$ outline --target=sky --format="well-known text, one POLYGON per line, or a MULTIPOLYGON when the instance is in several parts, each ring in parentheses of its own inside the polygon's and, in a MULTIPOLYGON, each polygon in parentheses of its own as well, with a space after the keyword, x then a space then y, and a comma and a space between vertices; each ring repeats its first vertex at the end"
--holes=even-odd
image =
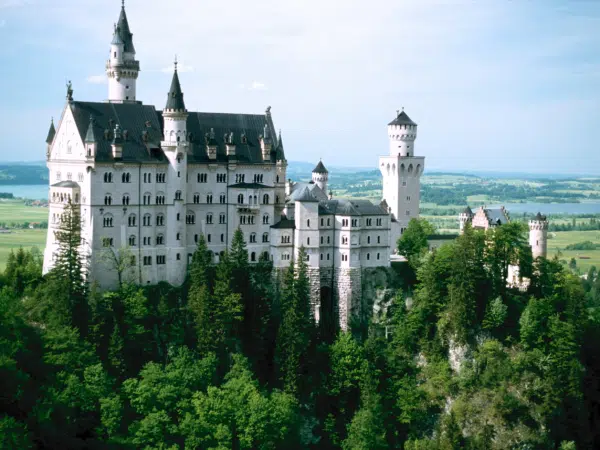
MULTIPOLYGON (((600 119, 600 0, 469 1, 465 0, 126 0, 126 9, 141 70, 137 85, 137 99, 163 109, 170 84, 175 53, 179 59, 180 78, 188 110, 261 114, 270 105, 276 128, 281 128, 288 160, 324 162, 333 166, 377 167, 378 157, 388 152, 387 124, 401 107, 419 124, 415 152, 425 157, 427 169, 455 171, 484 170, 538 173, 600 173, 598 138, 600 119)), ((0 98, 0 161, 41 160, 45 158, 45 140, 51 117, 58 121, 65 106, 66 80, 72 80, 75 100, 104 102, 108 92, 104 70, 114 27, 121 8, 121 0, 0 0, 0 80, 5 89, 0 98)))

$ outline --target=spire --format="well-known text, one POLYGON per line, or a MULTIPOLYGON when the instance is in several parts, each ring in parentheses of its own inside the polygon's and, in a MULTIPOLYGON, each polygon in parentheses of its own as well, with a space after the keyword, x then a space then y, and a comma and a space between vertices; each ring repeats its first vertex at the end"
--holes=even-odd
POLYGON ((182 92, 178 75, 177 66, 177 59, 175 59, 174 66, 174 72, 170 89, 168 95, 168 99, 165 108, 167 110, 176 110, 185 111, 185 106, 182 92))
POLYGON ((281 130, 280 128, 279 132, 276 151, 276 161, 285 161, 285 155, 282 137, 281 130))
POLYGON ((325 167, 322 162, 322 160, 320 160, 316 167, 313 169, 312 173, 327 174, 328 172, 328 171, 325 167))
POLYGON ((95 138, 94 125, 95 123, 94 118, 91 114, 90 116, 90 120, 88 128, 85 139, 84 143, 96 143, 97 141, 96 136, 95 138))
POLYGON ((117 26, 115 34, 119 34, 120 38, 123 42, 124 46, 124 52, 135 53, 135 49, 133 43, 133 35, 130 30, 125 10, 124 0, 122 0, 122 6, 119 18, 117 24, 117 26))
POLYGON ((54 137, 56 133, 55 127, 53 121, 53 117, 51 120, 51 124, 49 129, 46 141, 47 144, 51 144, 53 141, 54 137))

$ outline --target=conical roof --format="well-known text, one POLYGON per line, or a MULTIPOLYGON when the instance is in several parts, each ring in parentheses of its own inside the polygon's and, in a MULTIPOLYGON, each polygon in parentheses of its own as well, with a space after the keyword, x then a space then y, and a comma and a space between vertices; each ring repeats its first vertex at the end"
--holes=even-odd
POLYGON ((535 220, 540 221, 544 221, 546 220, 546 216, 542 215, 539 211, 534 218, 535 220))
POLYGON ((304 186, 299 192, 295 193, 291 196, 294 201, 305 202, 318 202, 318 201, 312 194, 308 186, 304 186))
POLYGON ((178 110, 185 111, 185 106, 184 101, 177 70, 177 64, 175 64, 175 68, 170 89, 168 95, 168 99, 166 104, 165 109, 172 110, 178 110))
POLYGON ((402 111, 398 113, 395 119, 388 124, 389 125, 417 125, 416 123, 412 121, 408 115, 402 109, 402 111))
POLYGON ((124 46, 124 52, 135 53, 135 50, 132 39, 133 35, 130 30, 127 18, 123 1, 121 10, 117 25, 117 32, 123 42, 124 46))
POLYGON ((51 144, 53 141, 56 131, 54 125, 53 120, 52 118, 46 141, 47 144, 51 144))
POLYGON ((276 150, 276 160, 279 161, 284 161, 285 159, 285 155, 282 138, 281 130, 279 130, 278 141, 278 142, 276 150))
POLYGON ((463 210, 463 214, 472 215, 473 215, 473 213, 470 207, 468 206, 463 210))
POLYGON ((320 160, 318 164, 316 166, 312 171, 312 173, 327 174, 328 172, 328 171, 323 164, 321 160, 320 160))
POLYGON ((96 143, 97 141, 94 130, 94 120, 93 116, 90 116, 90 121, 88 127, 84 143, 96 143))

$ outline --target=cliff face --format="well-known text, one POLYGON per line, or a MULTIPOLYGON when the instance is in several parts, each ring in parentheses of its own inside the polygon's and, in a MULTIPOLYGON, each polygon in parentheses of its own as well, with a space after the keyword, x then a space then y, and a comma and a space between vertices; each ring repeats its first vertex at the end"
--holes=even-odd
POLYGON ((361 323, 366 324, 370 321, 379 322, 386 318, 387 311, 398 291, 404 287, 403 281, 396 270, 392 267, 380 267, 376 268, 368 268, 362 270, 362 297, 360 306, 360 310, 357 315, 361 323))

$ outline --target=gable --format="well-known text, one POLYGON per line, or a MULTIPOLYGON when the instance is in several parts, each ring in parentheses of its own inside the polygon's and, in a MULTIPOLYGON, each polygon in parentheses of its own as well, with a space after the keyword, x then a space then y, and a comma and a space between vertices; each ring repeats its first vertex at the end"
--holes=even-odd
POLYGON ((57 130, 50 149, 50 160, 85 160, 85 148, 77 127, 73 113, 67 104, 64 110, 57 130))

